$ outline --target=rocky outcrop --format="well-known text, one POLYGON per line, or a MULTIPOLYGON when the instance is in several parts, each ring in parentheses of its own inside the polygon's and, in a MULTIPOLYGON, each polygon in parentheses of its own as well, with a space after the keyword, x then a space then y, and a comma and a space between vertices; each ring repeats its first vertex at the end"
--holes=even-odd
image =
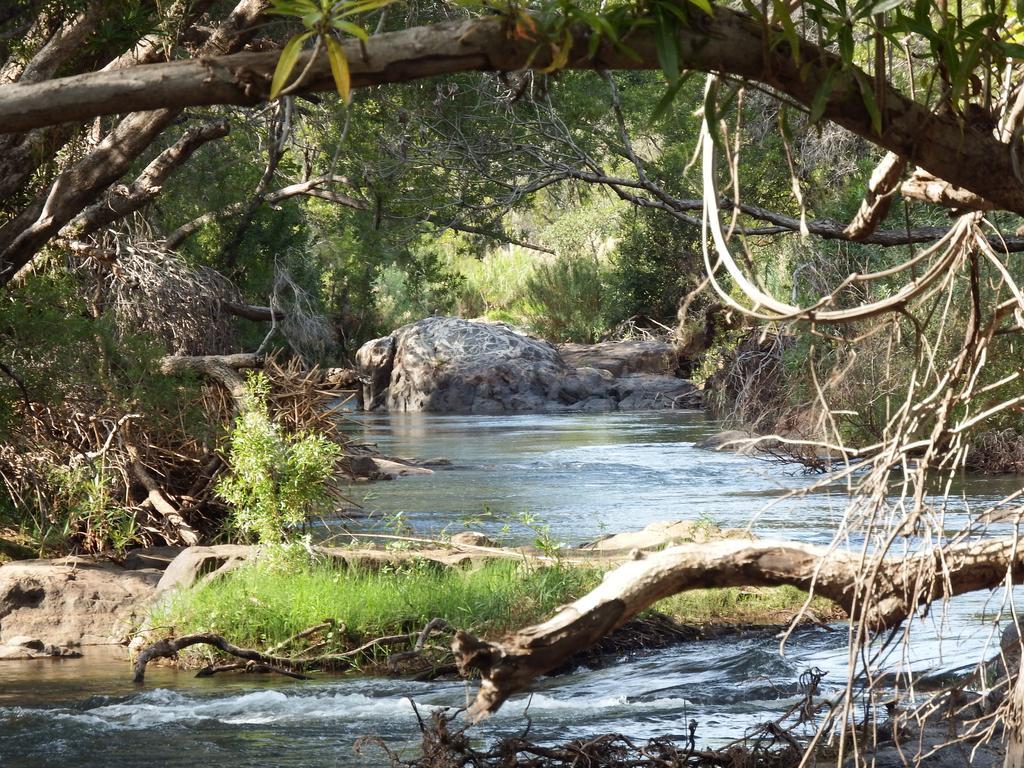
POLYGON ((157 594, 162 594, 173 590, 189 588, 204 578, 211 578, 216 574, 222 574, 236 568, 249 559, 259 550, 255 547, 246 545, 226 544, 211 546, 192 546, 181 551, 163 572, 156 587, 157 594))
POLYGON ((0 567, 0 644, 10 647, 15 638, 20 640, 17 646, 47 656, 47 645, 56 648, 120 643, 126 635, 140 623, 160 575, 157 570, 127 570, 115 564, 82 557, 69 557, 56 560, 36 560, 8 563, 0 567), (28 647, 22 643, 24 637, 32 641, 28 647))
POLYGON ((47 644, 37 638, 22 635, 10 638, 0 646, 0 660, 27 660, 43 658, 74 658, 81 657, 81 653, 66 646, 47 644))
POLYGON ((561 358, 569 365, 576 368, 588 367, 606 371, 617 377, 634 373, 645 373, 665 375, 671 375, 673 371, 674 354, 672 346, 666 342, 651 341, 627 340, 618 342, 604 342, 593 344, 566 343, 558 345, 557 349, 561 358))
POLYGON ((642 410, 700 407, 701 393, 692 383, 666 374, 647 372, 653 369, 667 371, 666 350, 643 342, 625 342, 632 346, 616 360, 608 344, 599 353, 586 358, 581 348, 570 351, 570 359, 595 363, 577 366, 565 361, 554 346, 505 324, 465 320, 451 317, 432 317, 404 326, 386 337, 368 342, 357 353, 356 362, 364 384, 363 401, 366 410, 421 411, 460 413, 497 413, 539 411, 574 411, 642 410))

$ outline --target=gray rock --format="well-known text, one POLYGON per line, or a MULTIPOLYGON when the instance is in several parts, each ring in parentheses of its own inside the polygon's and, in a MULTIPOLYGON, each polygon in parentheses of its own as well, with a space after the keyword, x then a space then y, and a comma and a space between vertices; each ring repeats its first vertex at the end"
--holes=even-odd
POLYGON ((184 548, 180 546, 159 546, 157 547, 138 548, 128 552, 124 562, 124 569, 131 570, 154 569, 164 571, 184 548))
POLYGON ((25 635, 19 635, 8 639, 5 644, 8 646, 25 648, 30 650, 41 651, 44 649, 45 645, 43 641, 31 636, 25 635))
POLYGON ((591 397, 577 405, 574 409, 587 413, 597 413, 617 410, 618 404, 615 399, 606 397, 591 397))
POLYGON ((619 396, 618 403, 619 410, 654 410, 670 408, 699 408, 703 396, 698 388, 690 382, 670 376, 654 374, 630 374, 617 379, 615 385, 619 396))
POLYGON ((432 317, 401 327, 389 336, 366 343, 356 355, 360 377, 364 382, 364 408, 369 409, 492 414, 535 411, 561 412, 566 411, 641 410, 699 407, 701 394, 690 382, 660 373, 629 372, 636 368, 666 370, 662 360, 669 353, 668 345, 649 342, 626 342, 619 359, 615 359, 616 344, 599 345, 599 354, 584 355, 583 345, 575 345, 572 359, 596 363, 579 366, 566 363, 552 345, 505 324, 465 320, 452 317, 432 317), (616 379, 612 370, 627 373, 616 379))
POLYGON ((46 647, 117 644, 141 622, 160 575, 155 572, 126 570, 115 564, 82 557, 71 557, 54 560, 36 560, 8 563, 0 567, 0 644, 52 656, 46 647))
POLYGON ((589 367, 606 371, 617 377, 632 373, 670 374, 672 370, 673 350, 669 343, 658 341, 641 341, 629 340, 617 342, 605 342, 594 344, 582 344, 566 343, 558 345, 558 350, 564 362, 574 367, 589 367))
POLYGON ((257 554, 258 548, 254 546, 226 544, 211 546, 194 546, 184 549, 168 566, 156 586, 156 594, 162 594, 172 590, 189 588, 204 578, 211 578, 216 574, 222 574, 237 567, 257 554))
POLYGON ((451 537, 451 543, 454 545, 464 545, 497 548, 499 544, 484 534, 476 531, 465 531, 456 534, 451 537))

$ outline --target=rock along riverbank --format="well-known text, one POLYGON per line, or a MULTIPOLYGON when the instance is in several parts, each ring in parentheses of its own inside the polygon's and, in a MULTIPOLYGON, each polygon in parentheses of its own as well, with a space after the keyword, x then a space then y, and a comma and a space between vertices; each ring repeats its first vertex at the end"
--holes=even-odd
POLYGON ((673 376, 673 348, 665 342, 628 341, 593 345, 564 345, 560 348, 504 323, 485 322, 451 317, 431 317, 402 327, 387 336, 365 343, 356 355, 357 368, 363 383, 362 401, 364 410, 423 411, 442 413, 583 412, 701 408, 703 393, 691 382, 673 376))

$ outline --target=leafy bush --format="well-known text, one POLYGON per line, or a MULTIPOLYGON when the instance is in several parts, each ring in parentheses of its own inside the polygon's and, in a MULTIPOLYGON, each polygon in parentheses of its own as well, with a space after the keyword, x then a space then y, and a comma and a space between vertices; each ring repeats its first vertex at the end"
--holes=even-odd
POLYGON ((526 292, 529 326, 539 334, 553 341, 593 342, 597 340, 606 328, 607 286, 606 270, 596 258, 575 258, 561 257, 552 262, 539 265, 526 280, 526 292))
POLYGON ((311 515, 327 511, 330 505, 334 464, 341 454, 341 447, 321 435, 306 433, 287 435, 269 416, 266 402, 269 392, 268 380, 261 374, 251 375, 247 384, 244 407, 230 435, 229 471, 217 484, 217 494, 232 507, 232 522, 239 533, 265 543, 280 544, 288 538, 288 529, 301 524, 311 515))

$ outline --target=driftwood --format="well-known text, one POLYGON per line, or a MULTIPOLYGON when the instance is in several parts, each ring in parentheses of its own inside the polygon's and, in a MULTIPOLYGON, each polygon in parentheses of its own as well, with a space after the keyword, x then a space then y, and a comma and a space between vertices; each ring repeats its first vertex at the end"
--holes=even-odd
POLYGON ((861 556, 820 546, 781 541, 728 541, 682 545, 625 564, 608 574, 599 586, 543 623, 527 627, 497 643, 485 642, 465 632, 457 632, 451 645, 462 672, 479 671, 483 680, 469 714, 477 720, 496 711, 509 696, 527 687, 535 678, 559 666, 572 654, 587 648, 662 598, 694 588, 789 585, 829 598, 844 608, 853 620, 863 620, 872 631, 895 626, 922 605, 942 597, 998 587, 1009 578, 1016 583, 1024 576, 1024 555, 1012 536, 980 542, 954 545, 899 559, 866 562, 861 556))
POLYGON ((160 640, 148 646, 140 652, 135 661, 133 681, 137 683, 144 683, 146 665, 154 659, 172 657, 185 648, 200 644, 211 645, 230 655, 273 668, 277 671, 288 670, 291 676, 296 676, 295 670, 306 669, 310 662, 305 660, 274 656, 251 649, 243 648, 234 645, 220 635, 212 633, 198 633, 184 636, 174 639, 169 638, 160 640))
POLYGON ((265 359, 262 355, 247 353, 224 355, 184 356, 164 356, 160 362, 161 372, 168 375, 186 373, 193 373, 208 377, 220 383, 228 390, 235 402, 237 408, 241 409, 245 390, 245 382, 238 370, 243 369, 254 369, 263 367, 265 359))
POLYGON ((390 654, 387 661, 389 670, 397 671, 397 663, 423 655, 427 638, 436 633, 449 631, 453 629, 444 619, 434 618, 425 625, 421 631, 378 637, 346 652, 308 656, 313 651, 322 647, 327 643, 317 643, 299 652, 294 656, 278 656, 278 652, 298 640, 308 638, 323 630, 339 626, 335 619, 327 619, 322 623, 298 632, 264 652, 236 646, 218 633, 199 633, 161 639, 145 647, 137 656, 134 665, 134 683, 144 683, 146 665, 154 659, 172 657, 185 648, 200 644, 211 645, 228 654, 244 660, 243 664, 210 665, 200 670, 197 676, 211 676, 220 672, 241 670, 274 672, 298 679, 308 679, 302 672, 314 669, 354 667, 359 657, 377 650, 415 640, 413 648, 409 651, 390 654))

